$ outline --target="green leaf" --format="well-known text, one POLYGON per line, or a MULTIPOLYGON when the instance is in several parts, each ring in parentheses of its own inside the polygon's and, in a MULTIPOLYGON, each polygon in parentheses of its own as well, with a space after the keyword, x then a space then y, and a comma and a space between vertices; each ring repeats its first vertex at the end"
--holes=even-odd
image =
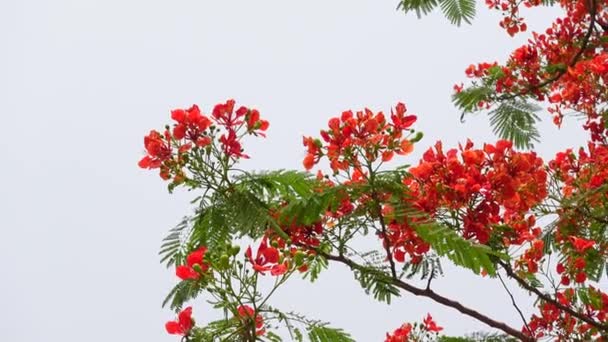
POLYGON ((475 0, 440 0, 440 6, 444 14, 451 24, 458 26, 460 26, 463 21, 471 25, 472 20, 475 16, 476 12, 475 5, 475 0))
POLYGON ((185 256, 186 250, 185 252, 184 243, 188 240, 190 232, 190 217, 185 217, 178 225, 170 230, 168 235, 163 240, 159 254, 161 257, 161 263, 165 263, 168 268, 176 264, 181 264, 185 256))
POLYGON ((486 86, 474 86, 464 89, 460 92, 454 94, 452 98, 453 101, 456 106, 465 113, 471 113, 477 111, 479 102, 483 101, 487 101, 493 92, 492 89, 486 86))
POLYGON ((434 8, 436 8, 439 4, 437 0, 401 0, 397 7, 397 10, 401 10, 405 13, 408 13, 414 11, 419 19, 422 15, 426 15, 430 13, 434 8))
POLYGON ((476 274, 480 274, 482 269, 492 276, 496 275, 496 265, 492 258, 499 258, 507 261, 509 259, 507 255, 501 252, 493 251, 489 246, 474 243, 463 238, 457 234, 454 230, 436 223, 428 223, 414 226, 415 230, 422 239, 431 245, 431 246, 439 256, 445 256, 457 265, 470 269, 476 274))
POLYGON ((393 296, 400 297, 400 292, 398 288, 393 285, 390 276, 378 269, 369 267, 362 267, 354 270, 355 279, 357 279, 367 294, 372 294, 376 300, 390 304, 393 296))
POLYGON ((202 282, 198 281, 193 281, 187 280, 179 283, 171 290, 163 302, 162 307, 168 306, 173 310, 180 310, 185 302, 196 297, 203 289, 202 282))
POLYGON ((311 342, 356 342, 349 334, 345 332, 341 329, 333 328, 326 326, 313 325, 313 326, 308 327, 308 337, 311 342))
POLYGON ((534 112, 539 111, 541 108, 533 104, 523 101, 512 100, 514 101, 503 102, 495 109, 490 112, 490 123, 493 129, 493 132, 501 138, 512 141, 517 148, 533 148, 534 142, 538 142, 540 135, 535 125, 540 118, 534 112))
POLYGON ((315 255, 314 257, 307 262, 308 268, 306 272, 303 277, 305 279, 309 277, 311 282, 314 282, 319 276, 322 271, 328 267, 328 263, 325 258, 319 255, 315 255))

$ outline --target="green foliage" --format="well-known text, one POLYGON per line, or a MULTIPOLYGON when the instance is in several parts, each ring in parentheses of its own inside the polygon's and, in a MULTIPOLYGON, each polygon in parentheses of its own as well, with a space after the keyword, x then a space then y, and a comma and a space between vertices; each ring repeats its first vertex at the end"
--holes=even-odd
POLYGON ((499 258, 508 261, 508 256, 503 253, 493 251, 490 247, 472 242, 464 239, 453 230, 447 227, 434 223, 418 225, 414 227, 419 236, 428 243, 438 255, 447 257, 457 265, 470 269, 476 274, 480 274, 482 269, 492 276, 496 275, 496 266, 492 258, 499 258))
POLYGON ((460 26, 464 20, 467 24, 471 24, 472 20, 475 16, 476 12, 475 5, 475 0, 440 0, 440 6, 444 14, 451 24, 460 26))
POLYGON ((443 275, 443 270, 439 258, 435 256, 426 256, 418 263, 407 263, 403 266, 403 270, 406 278, 410 279, 417 275, 420 275, 420 279, 426 279, 430 277, 434 279, 438 277, 443 275))
POLYGON ((310 173, 297 171, 285 170, 263 172, 256 174, 248 174, 245 176, 240 176, 236 178, 237 183, 239 188, 247 189, 259 196, 266 196, 272 198, 280 196, 286 199, 294 198, 297 196, 304 198, 310 196, 313 192, 316 181, 310 173))
POLYGON ((490 123, 493 129, 493 132, 501 138, 512 141, 517 148, 532 148, 534 142, 538 142, 540 136, 536 126, 539 117, 534 112, 539 111, 541 108, 525 101, 512 100, 512 101, 503 102, 495 109, 490 112, 490 123))
POLYGON ((162 307, 168 306, 173 310, 180 310, 185 302, 196 297, 203 289, 203 282, 197 281, 191 281, 187 280, 180 282, 171 290, 162 303, 162 307))
POLYGON ((362 267, 354 270, 355 279, 359 281, 366 294, 372 294, 376 300, 390 304, 393 296, 399 297, 400 295, 399 289, 393 285, 390 276, 384 272, 375 268, 367 267, 362 267))
POLYGON ((406 13, 414 11, 419 19, 424 15, 429 14, 432 10, 436 8, 438 4, 438 0, 401 0, 397 7, 397 10, 401 10, 406 13))
POLYGON ((486 86, 472 86, 465 89, 460 92, 456 93, 452 96, 452 100, 457 107, 465 113, 470 113, 475 112, 478 108, 478 104, 483 101, 488 101, 490 97, 493 93, 492 89, 486 86))
POLYGON ((495 333, 479 332, 475 332, 477 333, 470 334, 463 337, 441 336, 438 338, 437 342, 515 342, 518 340, 504 334, 495 333))
POLYGON ((327 326, 319 325, 314 325, 308 327, 307 331, 310 342, 352 342, 356 341, 348 334, 341 329, 333 328, 327 326))
POLYGON ((240 325, 238 321, 233 319, 223 319, 221 320, 213 321, 203 328, 199 329, 194 329, 192 334, 189 339, 189 341, 196 342, 214 342, 218 341, 231 342, 238 342, 242 341, 241 337, 234 333, 238 329, 240 325))
POLYGON ((199 246, 203 245, 211 249, 224 246, 232 240, 232 230, 226 223, 224 218, 227 213, 226 208, 210 206, 199 211, 199 213, 193 221, 194 223, 191 235, 191 242, 193 245, 193 249, 199 246))
POLYGON ((161 264, 166 262, 166 266, 170 267, 176 264, 181 264, 187 252, 184 249, 184 242, 188 240, 190 229, 190 218, 185 217, 178 225, 170 230, 168 235, 163 240, 159 254, 161 257, 161 264))
POLYGON ((422 15, 426 15, 433 11, 437 6, 441 7, 442 11, 448 20, 453 24, 459 26, 461 25, 463 21, 470 24, 476 13, 474 0, 401 0, 396 8, 406 13, 415 12, 419 19, 422 15))
POLYGON ((316 255, 307 261, 307 266, 308 264, 308 269, 303 277, 305 279, 309 277, 311 282, 314 282, 319 276, 322 271, 328 267, 328 263, 326 259, 320 255, 316 255))

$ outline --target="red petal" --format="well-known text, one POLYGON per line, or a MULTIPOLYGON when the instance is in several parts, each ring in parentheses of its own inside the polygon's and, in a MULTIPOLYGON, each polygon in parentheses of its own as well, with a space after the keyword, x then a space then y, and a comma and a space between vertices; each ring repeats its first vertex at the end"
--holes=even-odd
POLYGON ((176 267, 176 274, 180 279, 184 280, 193 279, 197 279, 199 278, 199 274, 191 268, 187 266, 182 265, 176 267))
POLYGON ((184 332, 181 327, 179 323, 174 321, 170 321, 165 324, 166 331, 170 334, 173 334, 184 335, 184 332))
POLYGON ((145 156, 138 162, 138 166, 141 168, 147 169, 145 168, 150 168, 151 162, 152 161, 150 157, 149 156, 145 156))
POLYGON ((177 109, 172 111, 171 110, 171 115, 172 119, 178 122, 183 122, 186 116, 186 112, 182 109, 177 109))

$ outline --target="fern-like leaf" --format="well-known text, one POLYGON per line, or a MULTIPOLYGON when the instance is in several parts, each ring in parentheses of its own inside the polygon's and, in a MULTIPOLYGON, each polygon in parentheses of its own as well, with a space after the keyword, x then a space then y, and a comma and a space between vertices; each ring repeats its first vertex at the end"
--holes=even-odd
POLYGON ((356 341, 348 334, 341 329, 333 328, 326 326, 314 325, 307 328, 309 342, 352 342, 356 341))
POLYGON ((494 251, 489 247, 484 245, 474 243, 463 238, 450 228, 433 223, 421 225, 415 226, 415 230, 422 239, 431 245, 433 249, 438 255, 447 257, 457 265, 467 268, 479 275, 483 269, 493 277, 496 273, 496 266, 492 259, 497 258, 508 260, 508 256, 506 254, 494 251))
POLYGON ((475 16, 476 12, 475 5, 475 0, 440 0, 440 6, 443 12, 446 17, 453 25, 460 26, 464 20, 467 24, 471 24, 472 20, 475 16))
POLYGON ((373 268, 362 268, 364 267, 354 270, 355 279, 357 279, 367 294, 372 294, 376 300, 390 304, 393 296, 400 297, 400 292, 398 288, 393 285, 390 276, 380 270, 373 268))
POLYGON ((475 112, 478 108, 478 104, 483 101, 487 101, 493 92, 491 88, 484 86, 473 86, 454 94, 452 98, 453 101, 456 106, 465 113, 470 113, 475 112))
POLYGON ((538 142, 540 136, 535 124, 539 119, 535 112, 540 110, 540 107, 524 101, 515 101, 502 102, 498 107, 490 112, 490 123, 493 129, 493 132, 501 138, 512 141, 517 148, 533 148, 534 142, 538 142))
POLYGON ((414 11, 419 19, 422 15, 426 15, 430 13, 434 9, 438 6, 438 0, 401 0, 397 7, 397 10, 401 10, 406 13, 414 11))
POLYGON ((169 305, 171 309, 176 311, 181 309, 184 303, 191 299, 195 298, 202 290, 202 283, 198 281, 182 281, 175 286, 169 293, 163 302, 162 307, 169 305))

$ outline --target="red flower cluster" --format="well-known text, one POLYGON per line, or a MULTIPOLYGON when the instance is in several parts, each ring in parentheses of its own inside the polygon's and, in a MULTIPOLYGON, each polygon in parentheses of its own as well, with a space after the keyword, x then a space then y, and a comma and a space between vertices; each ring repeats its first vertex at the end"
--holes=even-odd
POLYGON ((200 278, 202 273, 206 272, 209 268, 209 265, 204 261, 204 257, 207 251, 207 248, 203 246, 189 254, 186 259, 187 265, 181 265, 176 267, 176 274, 180 279, 185 280, 192 279, 190 280, 195 280, 200 278))
POLYGON ((436 334, 444 329, 438 326, 429 313, 427 316, 423 320, 423 324, 421 325, 417 324, 413 325, 409 323, 405 323, 400 327, 395 330, 392 334, 386 334, 385 342, 398 342, 419 341, 423 341, 427 340, 430 335, 436 334))
POLYGON ((260 336, 265 334, 264 323, 264 319, 260 314, 256 314, 254 309, 247 305, 242 305, 237 308, 238 318, 245 324, 250 324, 250 322, 254 322, 256 329, 256 336, 260 336))
POLYGON ((211 117, 202 114, 198 106, 194 105, 188 109, 176 109, 171 111, 171 117, 175 122, 172 129, 167 128, 162 134, 157 131, 153 130, 144 138, 144 145, 147 153, 139 162, 139 167, 147 169, 160 169, 160 176, 166 180, 173 178, 173 184, 179 184, 186 180, 187 176, 184 170, 191 160, 196 159, 197 154, 192 152, 193 147, 200 148, 212 148, 220 126, 225 131, 217 139, 221 147, 221 151, 229 158, 233 160, 240 158, 248 158, 243 152, 241 139, 245 134, 265 136, 263 132, 268 129, 269 125, 268 121, 260 119, 260 113, 255 109, 250 109, 246 107, 241 107, 234 111, 235 101, 229 99, 226 103, 216 105, 211 117))
MULTIPOLYGON (((416 224, 416 219, 410 218, 407 220, 400 220, 394 219, 389 222, 386 237, 390 247, 392 248, 392 255, 394 259, 399 262, 406 262, 406 255, 409 255, 409 262, 416 264, 422 261, 422 257, 430 250, 430 245, 419 237, 411 224, 416 224)), ((391 214, 387 212, 391 209, 388 209, 385 205, 384 213, 385 217, 390 218, 391 214)), ((381 239, 385 237, 380 234, 381 239)))
MULTIPOLYGON (((562 341, 590 341, 594 340, 599 341, 603 341, 601 334, 596 328, 578 319, 563 311, 554 304, 540 302, 539 307, 540 311, 539 315, 534 314, 528 324, 533 337, 537 338, 548 337, 553 337, 553 340, 562 341)), ((569 307, 574 311, 585 312, 586 316, 604 324, 608 321, 608 295, 601 291, 592 287, 578 291, 570 288, 556 293, 556 300, 562 305, 569 307), (583 298, 586 298, 587 304, 583 303, 583 298)), ((522 331, 529 334, 530 333, 525 326, 522 331)))
POLYGON ((178 140, 181 140, 185 138, 189 141, 193 142, 198 146, 207 146, 211 141, 209 136, 204 134, 211 124, 211 120, 207 117, 201 114, 199 107, 195 104, 188 110, 178 109, 171 111, 171 118, 177 122, 173 129, 173 137, 178 140))
POLYGON ((409 341, 410 334, 413 328, 412 324, 408 323, 404 323, 403 325, 398 328, 391 334, 386 333, 386 337, 385 342, 405 342, 409 341))
POLYGON ((285 259, 281 264, 280 262, 281 256, 278 249, 268 245, 268 241, 265 237, 261 242, 258 248, 255 260, 252 256, 252 250, 249 246, 246 251, 246 255, 253 267, 253 269, 263 275, 270 270, 271 275, 276 276, 285 274, 289 268, 289 264, 285 259))
MULTIPOLYGON (((608 45, 602 35, 601 30, 589 28, 590 16, 589 2, 582 0, 558 2, 566 10, 567 16, 556 20, 544 33, 533 33, 533 37, 527 43, 514 51, 505 65, 500 67, 497 63, 481 63, 476 67, 472 65, 465 71, 468 77, 480 79, 483 85, 495 89, 499 95, 512 96, 528 95, 540 101, 547 100, 552 104, 548 111, 554 115, 554 121, 557 125, 561 124, 564 113, 573 111, 585 114, 587 118, 584 127, 590 132, 592 140, 606 142, 606 130, 603 103, 608 102, 608 93, 604 91, 608 81, 608 52, 596 52, 596 48, 606 49, 608 45)), ((485 0, 491 8, 501 8, 506 15, 501 24, 512 35, 517 32, 525 30, 525 25, 519 15, 519 0, 485 0)), ((608 17, 607 3, 603 2, 593 2, 596 6, 595 23, 607 22, 608 17)), ((524 1, 525 6, 537 6, 541 1, 524 1)), ((478 106, 485 109, 490 104, 483 102, 478 106)), ((457 92, 462 88, 455 88, 457 92)))
POLYGON ((165 180, 171 178, 171 169, 173 169, 175 165, 180 163, 173 160, 173 151, 171 143, 171 133, 167 130, 162 134, 152 129, 148 135, 144 137, 144 144, 147 154, 147 155, 140 160, 138 164, 141 168, 153 169, 160 168, 160 176, 165 180))
POLYGON ((434 216, 441 215, 443 209, 458 213, 458 218, 464 229, 464 237, 469 239, 473 238, 482 243, 487 243, 493 231, 493 226, 500 224, 513 224, 513 230, 499 233, 506 243, 520 244, 525 241, 529 241, 539 234, 540 230, 533 227, 534 219, 524 219, 525 214, 535 205, 541 202, 547 195, 547 175, 544 169, 542 160, 533 152, 515 152, 510 142, 502 140, 493 145, 485 144, 483 150, 473 149, 473 143, 468 141, 464 148, 452 149, 444 153, 440 141, 436 144, 434 149, 427 150, 419 164, 408 171, 414 176, 403 180, 411 192, 409 196, 417 208, 434 216))
POLYGON ((238 131, 245 124, 247 133, 251 134, 265 136, 262 132, 268 129, 269 125, 268 121, 260 119, 259 111, 253 109, 249 109, 245 107, 241 107, 234 111, 235 100, 229 100, 224 104, 219 104, 214 107, 212 115, 218 125, 222 126, 226 129, 227 133, 222 135, 219 140, 223 147, 224 154, 234 158, 250 158, 244 154, 240 142, 240 138, 238 131))
POLYGON ((562 207, 558 211, 557 229, 554 240, 561 253, 565 256, 563 262, 557 265, 562 284, 569 285, 572 278, 576 283, 584 283, 587 279, 588 268, 593 266, 599 258, 604 258, 608 253, 608 244, 602 239, 596 241, 590 237, 600 238, 595 228, 598 222, 603 225, 602 212, 608 211, 608 202, 605 195, 605 191, 601 191, 602 187, 608 185, 608 146, 595 143, 589 143, 587 152, 581 148, 577 156, 570 150, 558 153, 555 158, 549 163, 549 167, 554 171, 556 179, 562 183, 562 193, 565 203, 573 203, 562 207), (597 214, 591 213, 588 208, 593 208, 597 214))
POLYGON ((332 169, 335 173, 353 170, 352 178, 366 178, 365 172, 362 168, 362 162, 367 163, 375 162, 379 157, 384 162, 390 161, 395 153, 402 155, 411 153, 413 149, 413 141, 404 136, 405 131, 414 132, 410 128, 416 120, 416 115, 406 115, 406 106, 400 102, 391 112, 390 123, 382 112, 375 113, 368 109, 354 113, 350 111, 343 112, 341 116, 330 119, 328 125, 330 129, 319 132, 323 141, 304 136, 303 143, 307 150, 307 154, 303 162, 304 167, 309 171, 324 155, 328 158, 332 169))
POLYGON ((170 334, 182 335, 183 336, 188 335, 190 331, 194 325, 194 321, 191 316, 192 316, 192 307, 187 307, 179 313, 176 321, 170 321, 165 324, 166 331, 170 334))

